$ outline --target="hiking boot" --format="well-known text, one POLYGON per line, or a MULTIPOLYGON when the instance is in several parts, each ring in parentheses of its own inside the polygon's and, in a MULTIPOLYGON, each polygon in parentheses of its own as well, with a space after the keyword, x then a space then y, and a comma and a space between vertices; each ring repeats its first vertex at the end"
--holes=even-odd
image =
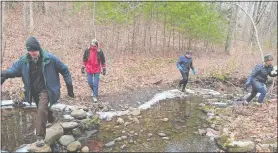
POLYGON ((43 138, 39 136, 37 137, 36 146, 39 147, 43 147, 45 144, 45 142, 43 138))
POLYGON ((94 95, 93 98, 92 98, 94 103, 97 103, 97 99, 94 95))
POLYGON ((185 92, 185 88, 184 88, 180 91, 185 92))
POLYGON ((243 103, 244 106, 246 106, 250 103, 245 100, 243 103))
POLYGON ((179 83, 179 88, 181 88, 182 84, 183 84, 181 80, 179 83))

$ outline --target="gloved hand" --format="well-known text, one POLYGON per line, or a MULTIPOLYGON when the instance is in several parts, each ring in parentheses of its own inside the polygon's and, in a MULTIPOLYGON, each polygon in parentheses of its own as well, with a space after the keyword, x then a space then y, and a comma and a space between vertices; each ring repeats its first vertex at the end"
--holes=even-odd
POLYGON ((6 79, 5 77, 1 77, 1 86, 3 84, 6 79))
POLYGON ((6 73, 7 72, 3 71, 1 73, 1 86, 7 78, 6 73))
POLYGON ((192 69, 193 74, 195 75, 196 73, 195 69, 192 69))
POLYGON ((74 98, 73 87, 72 85, 66 84, 68 93, 68 96, 72 97, 73 98, 74 98))
POLYGON ((82 65, 81 71, 84 75, 85 71, 85 67, 86 66, 82 65))
POLYGON ((106 68, 103 68, 102 70, 102 74, 105 75, 106 75, 106 68))
POLYGON ((178 64, 178 68, 181 72, 182 71, 182 67, 179 65, 178 64))

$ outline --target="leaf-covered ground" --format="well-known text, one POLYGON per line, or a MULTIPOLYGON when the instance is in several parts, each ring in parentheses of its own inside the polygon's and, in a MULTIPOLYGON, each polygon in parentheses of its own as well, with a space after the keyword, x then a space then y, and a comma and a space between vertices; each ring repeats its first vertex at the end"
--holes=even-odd
MULTIPOLYGON (((102 36, 98 40, 106 39, 102 45, 107 61, 107 76, 101 76, 100 86, 99 89, 100 103, 106 104, 115 109, 123 109, 125 105, 134 107, 147 100, 154 94, 159 91, 177 86, 178 79, 182 78, 176 67, 176 61, 186 51, 179 51, 170 49, 161 51, 154 50, 150 55, 145 51, 138 50, 133 56, 128 50, 121 52, 115 52, 115 47, 111 38, 102 36)), ((34 19, 35 30, 34 35, 39 39, 42 46, 60 58, 69 68, 71 72, 73 81, 75 97, 74 99, 68 98, 65 84, 61 75, 61 102, 76 105, 85 105, 89 107, 93 106, 90 97, 90 90, 86 80, 86 76, 81 73, 81 65, 83 52, 92 37, 91 34, 92 30, 89 16, 87 11, 83 11, 75 15, 69 14, 63 14, 63 11, 58 10, 52 14, 47 16, 37 13, 34 19)), ((237 42, 229 56, 223 53, 224 48, 223 46, 216 50, 203 50, 200 44, 196 44, 197 50, 193 51, 193 58, 194 66, 200 74, 194 76, 190 74, 189 88, 195 85, 200 84, 202 88, 208 88, 212 87, 221 91, 227 89, 218 81, 227 77, 231 78, 227 84, 240 88, 253 67, 260 62, 260 55, 257 48, 251 51, 248 46, 237 42), (211 76, 218 78, 202 85, 202 81, 211 76), (233 79, 242 81, 234 82, 233 79)), ((237 113, 233 114, 234 120, 231 124, 235 131, 239 131, 237 137, 241 137, 245 135, 256 135, 259 139, 276 136, 277 138, 277 101, 262 107, 245 107, 240 109, 237 113)), ((23 24, 22 8, 19 6, 5 12, 6 29, 5 33, 6 39, 6 47, 2 54, 2 70, 6 69, 17 59, 26 52, 25 44, 28 34, 24 33, 23 24)), ((2 86, 2 94, 1 99, 15 99, 22 100, 23 96, 23 83, 19 77, 14 79, 8 79, 2 86)), ((263 48, 265 53, 275 53, 276 49, 263 48)), ((113 33, 111 29, 99 26, 98 28, 108 33, 113 33)), ((126 44, 119 44, 120 47, 126 44)), ((233 93, 233 90, 228 91, 233 93)))

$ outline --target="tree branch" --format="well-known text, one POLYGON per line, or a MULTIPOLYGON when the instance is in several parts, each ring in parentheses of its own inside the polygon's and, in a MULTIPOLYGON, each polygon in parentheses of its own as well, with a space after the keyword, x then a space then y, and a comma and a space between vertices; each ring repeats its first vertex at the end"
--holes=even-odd
POLYGON ((244 11, 244 12, 250 19, 252 23, 255 30, 256 36, 256 40, 260 50, 262 61, 264 61, 264 57, 263 53, 259 40, 257 29, 252 17, 237 3, 239 2, 236 2, 236 4, 240 9, 244 11))

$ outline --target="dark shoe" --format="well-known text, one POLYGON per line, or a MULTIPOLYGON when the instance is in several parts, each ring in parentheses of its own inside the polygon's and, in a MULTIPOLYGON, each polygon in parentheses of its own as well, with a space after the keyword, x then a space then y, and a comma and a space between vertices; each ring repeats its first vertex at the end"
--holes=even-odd
POLYGON ((45 144, 45 142, 43 138, 39 136, 37 137, 36 146, 39 147, 43 147, 45 144))
POLYGON ((245 100, 243 103, 244 106, 250 105, 248 104, 250 103, 245 100))
POLYGON ((181 80, 179 83, 179 88, 181 88, 182 84, 183 84, 181 80))

